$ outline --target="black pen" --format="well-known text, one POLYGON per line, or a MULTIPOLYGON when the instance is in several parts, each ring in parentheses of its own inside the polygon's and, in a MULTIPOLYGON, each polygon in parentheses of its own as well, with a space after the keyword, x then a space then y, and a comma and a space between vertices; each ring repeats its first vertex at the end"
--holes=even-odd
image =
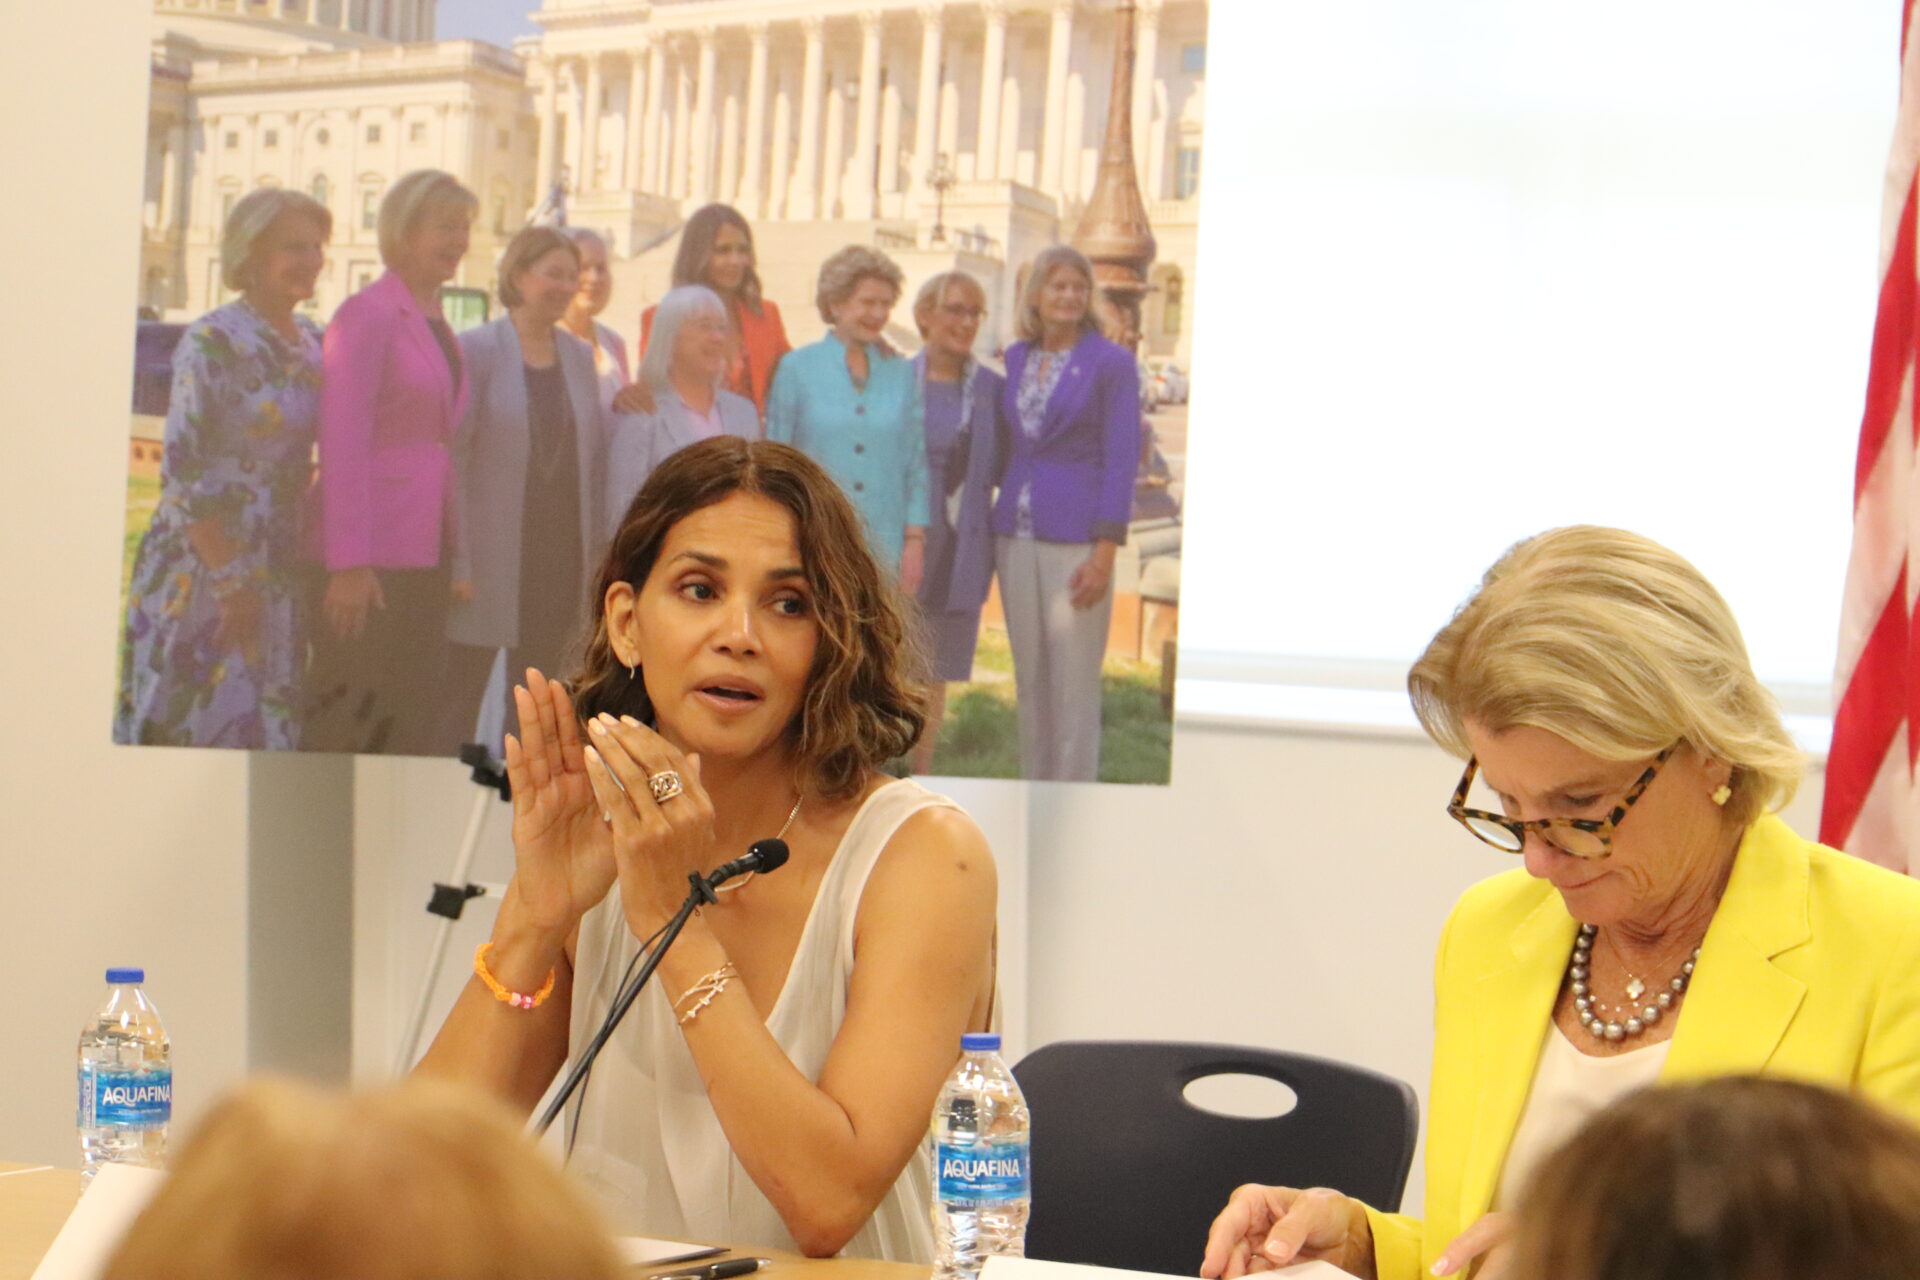
POLYGON ((709 1264, 656 1273, 652 1280, 724 1280, 753 1273, 772 1265, 772 1260, 767 1258, 750 1257, 725 1260, 709 1264))

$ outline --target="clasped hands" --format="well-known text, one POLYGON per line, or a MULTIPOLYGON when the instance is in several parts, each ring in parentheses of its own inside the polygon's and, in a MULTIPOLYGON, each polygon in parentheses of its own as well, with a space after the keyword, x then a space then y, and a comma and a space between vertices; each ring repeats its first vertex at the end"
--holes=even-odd
POLYGON ((713 804, 701 783, 699 755, 684 754, 654 731, 630 718, 594 717, 584 741, 566 689, 529 668, 526 683, 513 691, 522 734, 505 739, 505 756, 512 791, 517 895, 535 925, 565 934, 618 882, 627 923, 637 938, 647 938, 671 917, 686 896, 688 872, 702 872, 714 857, 713 804), (666 770, 680 774, 683 794, 656 803, 647 779, 666 770))
MULTIPOLYGON (((1299 1189, 1249 1184, 1238 1187, 1211 1227, 1199 1275, 1210 1280, 1227 1280, 1311 1260, 1324 1261, 1365 1279, 1376 1275, 1372 1234, 1363 1204, 1330 1188, 1299 1189)), ((1511 1214, 1489 1212, 1450 1242, 1432 1269, 1435 1276, 1461 1275, 1472 1269, 1476 1280, 1499 1280, 1506 1272, 1514 1228, 1511 1214)))

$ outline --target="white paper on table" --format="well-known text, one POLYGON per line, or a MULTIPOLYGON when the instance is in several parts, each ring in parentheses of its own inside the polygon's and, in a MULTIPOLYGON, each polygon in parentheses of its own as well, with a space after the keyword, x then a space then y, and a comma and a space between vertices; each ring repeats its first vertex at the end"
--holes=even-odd
POLYGON ((96 1280, 124 1233, 165 1179, 160 1171, 127 1164, 108 1163, 101 1166, 34 1273, 32 1280, 96 1280))
POLYGON ((622 1236, 615 1239, 616 1250, 627 1264, 636 1267, 649 1267, 716 1256, 728 1251, 724 1247, 698 1245, 675 1241, 633 1236, 622 1236))
MULTIPOLYGON (((1166 1274, 1002 1256, 988 1258, 981 1272, 981 1280, 1095 1280, 1103 1275, 1117 1277, 1166 1274)), ((1270 1277, 1282 1277, 1288 1280, 1354 1280, 1348 1272, 1322 1261, 1309 1261, 1262 1272, 1258 1280, 1266 1280, 1270 1277)), ((1191 1280, 1190 1276, 1179 1280, 1191 1280)))

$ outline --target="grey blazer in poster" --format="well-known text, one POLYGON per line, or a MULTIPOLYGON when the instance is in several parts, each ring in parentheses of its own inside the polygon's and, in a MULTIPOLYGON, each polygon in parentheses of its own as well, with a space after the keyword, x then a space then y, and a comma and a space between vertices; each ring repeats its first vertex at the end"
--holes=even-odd
MULTIPOLYGON (((670 455, 700 439, 696 416, 672 387, 655 388, 656 411, 649 413, 617 413, 612 416, 607 453, 605 497, 603 507, 606 518, 605 537, 611 540, 633 499, 653 471, 670 455)), ((716 404, 724 434, 750 440, 761 439, 759 414, 751 400, 726 390, 718 390, 716 404)))
MULTIPOLYGON (((521 540, 530 445, 530 432, 523 357, 511 318, 505 317, 462 333, 459 338, 472 390, 453 444, 452 577, 473 584, 473 600, 451 604, 447 635, 455 642, 486 647, 510 647, 518 642, 521 540)), ((579 590, 584 600, 604 546, 601 496, 604 491, 605 421, 591 346, 570 334, 555 330, 555 344, 574 424, 579 475, 583 578, 579 590)))

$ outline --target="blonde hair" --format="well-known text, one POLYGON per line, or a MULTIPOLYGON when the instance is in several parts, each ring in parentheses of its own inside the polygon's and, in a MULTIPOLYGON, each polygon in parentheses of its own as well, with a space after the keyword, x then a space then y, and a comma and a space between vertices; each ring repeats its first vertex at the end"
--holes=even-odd
POLYGON ((1520 1202, 1514 1259, 1506 1274, 1516 1280, 1903 1280, 1920 1272, 1920 1135, 1902 1118, 1868 1101, 1815 1085, 1778 1079, 1733 1076, 1634 1092, 1600 1112, 1538 1168, 1520 1202))
POLYGON ((936 274, 925 282, 918 291, 913 306, 913 313, 918 331, 925 338, 932 312, 943 303, 948 293, 956 287, 972 291, 984 307, 987 300, 984 286, 972 276, 958 269, 936 274))
POLYGON ((1085 255, 1070 245, 1056 244, 1042 250, 1030 265, 1018 312, 1018 330, 1021 338, 1031 343, 1038 343, 1044 334, 1039 309, 1041 294, 1053 273, 1064 266, 1078 271, 1087 281, 1089 288, 1089 305, 1081 321, 1082 333, 1097 330, 1098 323, 1095 313, 1095 279, 1092 265, 1085 255))
POLYGON ((425 216, 439 208, 458 207, 471 219, 479 210, 479 199, 452 175, 440 170, 424 169, 410 172, 397 179, 384 195, 378 212, 377 231, 380 256, 390 268, 400 256, 405 240, 425 216))
POLYGON ((516 233, 503 252, 498 268, 497 292, 504 307, 511 309, 519 307, 524 299, 513 278, 549 253, 557 250, 566 252, 579 268, 581 261, 580 251, 574 239, 559 229, 547 226, 528 226, 516 233))
POLYGON ((249 275, 260 238, 283 216, 300 216, 312 219, 319 228, 323 242, 331 236, 332 215, 324 205, 302 192, 281 188, 260 188, 240 199, 229 213, 222 231, 220 251, 221 281, 228 290, 243 291, 250 287, 249 275))
POLYGON ((891 287, 896 301, 904 288, 904 276, 900 268, 886 255, 865 246, 850 245, 833 254, 822 264, 817 281, 816 302, 822 320, 831 325, 836 322, 831 309, 845 302, 865 279, 879 279, 891 287))
POLYGON ((287 1079, 265 1078, 248 1084, 216 1106, 180 1149, 164 1184, 118 1245, 102 1280, 619 1280, 626 1272, 599 1217, 498 1104, 463 1084, 416 1077, 396 1086, 354 1096, 287 1079))
POLYGON ((1517 543, 1487 571, 1478 589, 1434 638, 1408 674, 1408 688, 1415 711, 1428 735, 1458 758, 1471 755, 1463 724, 1469 719, 1494 732, 1522 726, 1543 729, 1604 760, 1631 760, 1653 755, 1678 740, 1733 768, 1726 820, 1739 827, 1792 799, 1804 761, 1785 729, 1775 700, 1753 672, 1737 623, 1723 598, 1685 558, 1643 536, 1612 528, 1573 525, 1517 543))

